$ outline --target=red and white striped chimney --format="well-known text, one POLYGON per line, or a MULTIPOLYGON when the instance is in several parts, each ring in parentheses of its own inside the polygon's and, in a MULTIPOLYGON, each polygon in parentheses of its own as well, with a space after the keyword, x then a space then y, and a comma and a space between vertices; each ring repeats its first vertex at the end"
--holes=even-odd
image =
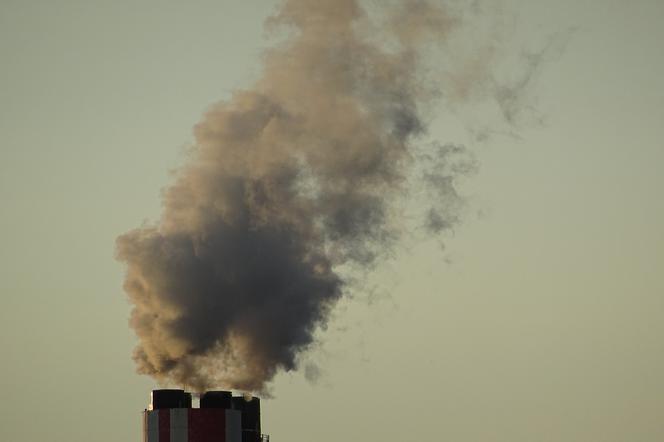
POLYGON ((267 436, 261 435, 260 420, 260 402, 258 398, 238 396, 234 397, 228 391, 212 391, 204 393, 200 399, 200 408, 192 408, 191 394, 181 390, 154 390, 151 395, 151 404, 143 413, 143 442, 255 442, 270 441, 267 436))

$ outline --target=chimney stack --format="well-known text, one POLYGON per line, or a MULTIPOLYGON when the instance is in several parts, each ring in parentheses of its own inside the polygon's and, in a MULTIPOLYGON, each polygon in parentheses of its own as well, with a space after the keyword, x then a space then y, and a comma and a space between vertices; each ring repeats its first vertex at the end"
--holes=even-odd
POLYGON ((192 408, 192 393, 177 389, 152 390, 150 406, 143 413, 143 442, 269 442, 269 436, 261 434, 260 415, 260 399, 256 397, 234 396, 228 391, 207 391, 200 396, 200 408, 192 408))

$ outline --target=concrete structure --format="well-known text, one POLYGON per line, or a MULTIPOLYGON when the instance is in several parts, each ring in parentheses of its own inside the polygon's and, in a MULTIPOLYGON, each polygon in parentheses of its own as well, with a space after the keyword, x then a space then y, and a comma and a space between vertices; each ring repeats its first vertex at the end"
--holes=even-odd
POLYGON ((154 390, 151 395, 151 403, 143 414, 143 442, 269 442, 269 437, 261 434, 260 421, 260 400, 254 397, 234 396, 229 392, 221 391, 210 391, 201 395, 199 408, 192 408, 191 394, 182 390, 154 390))

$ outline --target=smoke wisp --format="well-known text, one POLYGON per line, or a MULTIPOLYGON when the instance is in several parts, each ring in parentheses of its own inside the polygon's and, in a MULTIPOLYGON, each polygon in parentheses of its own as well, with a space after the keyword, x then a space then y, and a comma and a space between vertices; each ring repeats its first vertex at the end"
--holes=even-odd
POLYGON ((345 265, 369 266, 402 232, 394 204, 409 193, 408 173, 424 158, 424 181, 435 189, 435 200, 421 223, 435 233, 456 224, 459 201, 453 177, 466 169, 446 166, 449 157, 459 154, 459 146, 437 146, 424 156, 413 154, 413 142, 427 130, 423 114, 432 97, 444 95, 423 83, 421 48, 442 44, 458 25, 459 15, 423 0, 397 2, 381 9, 377 20, 355 0, 287 0, 267 22, 284 36, 279 44, 265 53, 262 74, 253 86, 212 107, 194 128, 195 148, 187 164, 180 168, 173 184, 164 191, 162 217, 157 224, 133 230, 117 238, 117 258, 128 265, 124 287, 133 306, 130 322, 140 340, 134 354, 139 371, 162 382, 184 385, 199 391, 214 386, 260 392, 279 370, 295 370, 298 354, 312 345, 314 331, 325 326, 328 315, 347 287, 338 269, 345 265))

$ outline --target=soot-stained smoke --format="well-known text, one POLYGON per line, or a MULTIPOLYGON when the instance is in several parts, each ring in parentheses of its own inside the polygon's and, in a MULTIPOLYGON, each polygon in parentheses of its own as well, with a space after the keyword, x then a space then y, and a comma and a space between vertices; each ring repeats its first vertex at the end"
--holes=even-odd
MULTIPOLYGON (((280 43, 265 53, 262 75, 253 86, 212 107, 194 129, 195 147, 186 165, 180 168, 173 184, 164 191, 162 217, 157 224, 130 231, 117 239, 117 258, 127 264, 125 287, 133 307, 130 322, 140 340, 134 354, 139 371, 162 381, 201 390, 215 386, 260 392, 279 370, 295 370, 298 354, 312 345, 314 332, 325 325, 331 309, 348 288, 338 269, 347 264, 368 265, 401 233, 395 218, 394 201, 409 192, 408 172, 418 161, 411 144, 427 127, 422 114, 433 94, 421 81, 420 48, 443 42, 459 23, 454 13, 424 1, 398 1, 382 8, 377 21, 355 0, 287 0, 268 21, 269 27, 282 30, 280 43)), ((461 149, 449 147, 431 150, 425 180, 438 189, 436 202, 423 222, 435 233, 455 223, 458 198, 453 181, 454 170, 430 169, 461 149)))

